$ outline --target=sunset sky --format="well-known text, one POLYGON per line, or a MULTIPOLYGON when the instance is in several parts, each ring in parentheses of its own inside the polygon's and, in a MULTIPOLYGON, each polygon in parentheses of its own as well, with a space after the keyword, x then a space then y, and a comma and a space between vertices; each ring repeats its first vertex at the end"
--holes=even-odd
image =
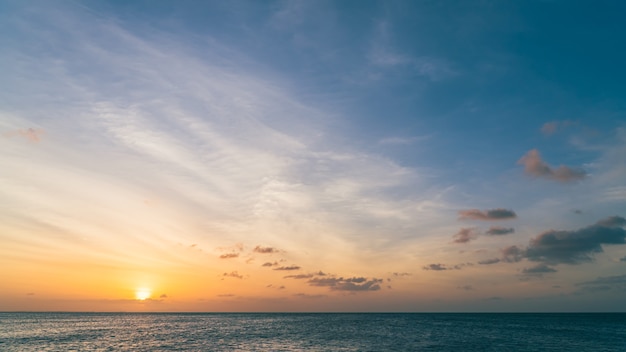
POLYGON ((0 0, 0 311, 626 311, 626 1, 75 1, 0 0))

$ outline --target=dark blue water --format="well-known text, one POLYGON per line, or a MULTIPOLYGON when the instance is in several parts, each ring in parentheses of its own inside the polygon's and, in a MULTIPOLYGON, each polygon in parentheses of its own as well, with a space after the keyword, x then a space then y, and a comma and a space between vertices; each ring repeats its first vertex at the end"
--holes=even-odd
POLYGON ((0 351, 626 351, 626 314, 359 314, 217 314, 113 313, 0 313, 0 351))

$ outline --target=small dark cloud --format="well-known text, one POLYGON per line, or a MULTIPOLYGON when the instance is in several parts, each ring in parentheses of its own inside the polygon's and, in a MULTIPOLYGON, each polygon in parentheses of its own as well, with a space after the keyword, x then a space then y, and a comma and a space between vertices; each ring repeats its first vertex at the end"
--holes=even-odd
POLYGON ((512 263, 521 261, 523 258, 524 251, 520 248, 514 245, 502 249, 502 258, 501 260, 505 262, 512 263))
POLYGON ((522 271, 523 274, 540 274, 557 272, 557 270, 548 266, 545 264, 539 264, 529 268, 524 268, 522 271))
POLYGON ((508 228, 492 226, 486 232, 487 235, 497 236, 501 235, 505 235, 509 234, 514 233, 514 229, 512 228, 508 228))
POLYGON ((391 274, 396 277, 410 276, 413 274, 406 272, 395 272, 391 274))
POLYGON ((504 220, 516 218, 517 216, 515 212, 509 209, 497 208, 498 209, 493 209, 482 211, 478 209, 472 209, 459 211, 459 220, 482 220, 487 221, 504 220))
POLYGON ((475 228, 461 228, 458 233, 453 236, 453 243, 466 243, 477 238, 478 235, 475 228))
POLYGON ((471 263, 463 263, 452 266, 444 265, 446 264, 437 263, 435 264, 430 264, 422 267, 423 270, 443 271, 448 270, 460 270, 464 267, 468 266, 472 266, 475 264, 471 263))
POLYGON ((296 265, 293 265, 289 266, 283 266, 276 268, 272 269, 274 270, 283 271, 300 270, 301 268, 301 267, 296 265))
POLYGON ((25 294, 28 296, 33 296, 36 294, 32 292, 29 292, 25 294))
POLYGON ((283 277, 283 278, 300 279, 309 279, 315 276, 312 274, 299 274, 297 275, 288 275, 283 277))
POLYGON ((236 271, 232 271, 234 272, 227 273, 223 273, 222 277, 231 277, 241 279, 243 278, 243 275, 241 275, 236 271))
POLYGON ((301 298, 312 299, 317 299, 327 297, 326 295, 316 294, 318 295, 313 295, 302 293, 296 293, 298 294, 294 294, 293 296, 301 298))
POLYGON ((578 209, 573 209, 572 212, 576 214, 582 214, 583 212, 582 210, 578 209))
POLYGON ((457 289, 468 291, 469 291, 474 289, 473 286, 469 285, 466 285, 462 286, 458 286, 457 289))
POLYGON ((272 247, 268 247, 256 246, 253 250, 253 252, 264 254, 278 253, 280 251, 277 249, 272 247))
POLYGON ((517 163, 523 165, 526 173, 527 174, 534 177, 543 178, 560 182, 568 182, 580 180, 586 177, 586 172, 583 170, 575 169, 562 165, 556 168, 553 168, 542 160, 538 150, 534 149, 526 153, 517 163))
POLYGON ((158 297, 161 299, 165 299, 168 298, 167 294, 162 294, 158 297))
POLYGON ((239 257, 239 253, 226 253, 228 254, 223 254, 218 257, 221 259, 226 259, 235 258, 239 257))
POLYGON ((431 264, 430 264, 423 267, 423 270, 430 270, 439 271, 450 270, 445 264, 435 263, 431 264))
POLYGON ((267 262, 263 264, 262 263, 262 267, 270 267, 279 265, 278 262, 267 262))
POLYGON ((621 258, 620 261, 625 262, 626 262, 626 256, 625 256, 621 258))
POLYGON ((233 294, 221 294, 217 295, 217 297, 235 297, 235 295, 233 294))
POLYGON ((626 275, 616 275, 618 276, 598 277, 597 279, 576 284, 577 286, 600 285, 625 285, 626 287, 626 275))
POLYGON ((478 261, 478 264, 483 265, 488 265, 495 264, 501 262, 501 259, 497 258, 491 258, 493 259, 489 259, 478 261))
POLYGON ((340 277, 338 278, 313 278, 308 281, 309 286, 328 287, 332 290, 341 291, 376 291, 381 289, 380 285, 384 280, 375 278, 370 279, 363 277, 344 278, 340 277))

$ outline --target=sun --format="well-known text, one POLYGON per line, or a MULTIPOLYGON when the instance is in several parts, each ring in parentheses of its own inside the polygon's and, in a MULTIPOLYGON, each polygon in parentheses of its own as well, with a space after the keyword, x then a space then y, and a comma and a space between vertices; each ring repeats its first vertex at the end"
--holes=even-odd
POLYGON ((146 288, 140 288, 135 291, 135 296, 137 300, 143 301, 151 297, 151 290, 146 288))

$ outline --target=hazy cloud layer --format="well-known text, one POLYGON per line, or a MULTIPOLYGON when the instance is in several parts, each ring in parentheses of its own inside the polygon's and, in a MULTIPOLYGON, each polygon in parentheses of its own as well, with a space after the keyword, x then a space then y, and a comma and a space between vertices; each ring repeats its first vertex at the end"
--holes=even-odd
POLYGON ((459 220, 482 220, 487 221, 514 219, 517 216, 514 211, 508 209, 498 208, 497 209, 493 209, 482 211, 478 209, 472 209, 459 211, 459 220))
POLYGON ((542 160, 538 150, 533 149, 523 156, 517 163, 523 165, 526 173, 534 177, 544 178, 560 182, 567 182, 580 180, 586 177, 586 172, 583 170, 573 169, 569 167, 562 165, 556 168, 553 168, 542 160))
POLYGON ((296 265, 292 265, 290 266, 283 266, 276 268, 272 269, 274 270, 283 271, 287 271, 300 270, 301 268, 301 267, 296 265))
POLYGON ((458 264, 453 266, 449 266, 445 264, 437 263, 433 263, 422 267, 423 270, 443 271, 448 270, 460 270, 464 267, 474 265, 470 263, 458 264))

